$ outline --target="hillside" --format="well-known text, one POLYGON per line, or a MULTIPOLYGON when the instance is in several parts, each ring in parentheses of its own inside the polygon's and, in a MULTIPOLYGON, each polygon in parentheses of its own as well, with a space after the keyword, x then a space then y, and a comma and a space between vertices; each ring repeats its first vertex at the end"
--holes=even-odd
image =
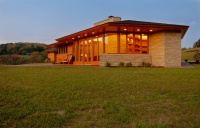
POLYGON ((188 61, 195 61, 194 58, 193 58, 197 50, 199 50, 200 52, 200 48, 191 48, 189 49, 181 50, 181 60, 184 61, 185 61, 186 58, 188 61))

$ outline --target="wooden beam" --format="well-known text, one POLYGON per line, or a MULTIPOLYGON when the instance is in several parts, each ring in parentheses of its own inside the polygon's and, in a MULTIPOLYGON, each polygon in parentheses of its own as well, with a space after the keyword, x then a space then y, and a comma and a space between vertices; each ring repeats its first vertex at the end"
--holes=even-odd
POLYGON ((91 56, 91 61, 95 60, 94 59, 94 38, 95 37, 91 38, 91 43, 90 48, 91 52, 90 50, 91 56))
POLYGON ((88 39, 86 40, 87 46, 87 54, 86 52, 87 58, 87 62, 89 62, 89 40, 88 39))
POLYGON ((103 37, 102 41, 103 47, 103 53, 105 53, 105 34, 102 34, 102 39, 103 37))
POLYGON ((82 40, 82 56, 83 54, 82 59, 83 64, 85 60, 85 40, 82 40))
POLYGON ((120 33, 117 33, 117 52, 119 55, 120 51, 120 33))

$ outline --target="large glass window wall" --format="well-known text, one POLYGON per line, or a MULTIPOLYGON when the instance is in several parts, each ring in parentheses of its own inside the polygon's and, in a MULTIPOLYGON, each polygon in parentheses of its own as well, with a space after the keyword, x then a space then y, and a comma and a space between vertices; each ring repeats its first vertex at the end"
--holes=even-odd
POLYGON ((148 40, 148 34, 141 34, 127 33, 129 34, 123 33, 118 34, 114 33, 107 33, 104 35, 100 35, 80 40, 75 42, 75 46, 77 51, 75 51, 77 55, 76 58, 77 61, 88 61, 86 62, 95 61, 100 61, 100 59, 99 55, 104 53, 109 54, 148 54, 149 45, 148 40))

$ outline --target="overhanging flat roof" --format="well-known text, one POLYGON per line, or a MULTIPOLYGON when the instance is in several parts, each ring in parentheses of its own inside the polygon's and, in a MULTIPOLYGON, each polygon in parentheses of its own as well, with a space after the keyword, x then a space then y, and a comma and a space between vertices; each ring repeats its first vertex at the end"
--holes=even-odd
POLYGON ((80 31, 63 37, 56 39, 57 42, 49 45, 53 47, 57 46, 62 45, 66 43, 71 43, 75 41, 83 38, 87 38, 93 36, 105 33, 151 33, 163 31, 180 31, 181 33, 181 38, 183 38, 185 34, 189 27, 190 26, 183 25, 169 24, 163 23, 147 22, 141 21, 127 20, 123 20, 125 21, 110 22, 97 26, 80 31))

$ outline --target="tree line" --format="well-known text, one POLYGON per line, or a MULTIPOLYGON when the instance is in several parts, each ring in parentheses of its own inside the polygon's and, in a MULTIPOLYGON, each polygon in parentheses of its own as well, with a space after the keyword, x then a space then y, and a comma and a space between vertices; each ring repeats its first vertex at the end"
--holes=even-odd
POLYGON ((47 46, 46 44, 38 43, 31 43, 27 42, 23 43, 24 42, 17 42, 19 43, 14 43, 0 44, 0 64, 7 64, 14 65, 28 63, 36 63, 45 62, 45 61, 47 58, 47 54, 46 49, 47 51, 47 46))
POLYGON ((47 49, 47 45, 46 44, 36 43, 31 43, 25 42, 27 43, 19 42, 18 43, 14 43, 0 44, 0 55, 11 54, 25 55, 29 55, 33 52, 41 52, 46 50, 47 49))
POLYGON ((197 48, 200 47, 200 39, 193 44, 193 48, 197 48))

